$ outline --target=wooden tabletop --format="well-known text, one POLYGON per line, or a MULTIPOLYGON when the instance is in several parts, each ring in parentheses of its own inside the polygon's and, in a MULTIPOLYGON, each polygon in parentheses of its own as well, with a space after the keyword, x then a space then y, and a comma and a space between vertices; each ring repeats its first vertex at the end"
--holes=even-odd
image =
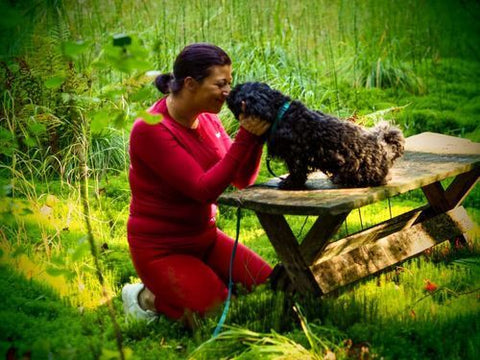
POLYGON ((434 133, 426 132, 406 138, 406 150, 404 156, 397 160, 392 171, 392 178, 386 186, 363 188, 342 188, 332 183, 321 173, 315 173, 311 174, 306 184, 306 190, 279 190, 277 186, 279 179, 273 179, 261 185, 255 185, 246 189, 224 194, 219 198, 218 202, 225 205, 239 206, 256 211, 272 214, 308 215, 339 214, 412 190, 467 172, 475 168, 480 168, 480 143, 475 143, 465 139, 434 133))

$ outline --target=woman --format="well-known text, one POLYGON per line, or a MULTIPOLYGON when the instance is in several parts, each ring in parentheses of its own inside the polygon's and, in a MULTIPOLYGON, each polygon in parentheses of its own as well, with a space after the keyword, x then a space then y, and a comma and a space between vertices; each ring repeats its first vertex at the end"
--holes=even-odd
MULTIPOLYGON (((152 126, 140 119, 135 122, 130 137, 130 164, 129 178, 132 196, 127 230, 130 251, 134 265, 143 284, 129 284, 122 289, 122 297, 127 315, 139 319, 154 319, 159 312, 173 319, 181 319, 186 312, 204 315, 226 299, 230 257, 235 242, 215 226, 216 200, 230 183, 241 189, 252 184, 258 173, 263 143, 261 136, 268 128, 268 124, 256 118, 240 116, 240 127, 233 143, 226 133, 217 116, 229 93, 232 80, 231 60, 221 48, 208 44, 193 44, 184 48, 175 60, 173 74, 162 74, 156 80, 156 87, 166 95, 149 109, 149 113, 162 116, 162 121, 152 126)), ((233 283, 240 283, 248 289, 267 280, 272 268, 255 253, 238 243, 233 269, 233 283)))

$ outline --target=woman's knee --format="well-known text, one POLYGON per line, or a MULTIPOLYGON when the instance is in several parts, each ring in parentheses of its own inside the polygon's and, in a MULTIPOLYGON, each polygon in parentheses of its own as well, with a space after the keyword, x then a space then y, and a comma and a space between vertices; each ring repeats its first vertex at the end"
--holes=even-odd
POLYGON ((148 287, 155 295, 155 306, 157 310, 173 318, 179 318, 186 309, 203 314, 214 308, 225 300, 228 292, 226 285, 210 267, 201 260, 192 256, 186 255, 173 255, 160 259, 150 266, 151 275, 148 280, 148 287))

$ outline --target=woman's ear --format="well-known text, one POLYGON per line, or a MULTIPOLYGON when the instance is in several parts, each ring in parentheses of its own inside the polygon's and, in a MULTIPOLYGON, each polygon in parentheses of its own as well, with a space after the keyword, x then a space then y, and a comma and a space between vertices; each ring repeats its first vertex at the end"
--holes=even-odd
POLYGON ((186 77, 184 80, 184 87, 188 90, 192 91, 196 89, 199 85, 199 82, 197 81, 192 77, 186 77))

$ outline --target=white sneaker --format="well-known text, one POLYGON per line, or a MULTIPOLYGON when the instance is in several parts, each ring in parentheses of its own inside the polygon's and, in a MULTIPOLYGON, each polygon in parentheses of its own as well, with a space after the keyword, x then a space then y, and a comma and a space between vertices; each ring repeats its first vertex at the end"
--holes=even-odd
POLYGON ((145 310, 141 308, 138 301, 138 297, 140 293, 144 288, 144 284, 140 283, 133 284, 129 284, 125 285, 122 289, 122 298, 124 310, 126 317, 127 323, 129 320, 144 321, 150 323, 157 319, 158 317, 157 313, 153 311, 149 310, 145 310))

